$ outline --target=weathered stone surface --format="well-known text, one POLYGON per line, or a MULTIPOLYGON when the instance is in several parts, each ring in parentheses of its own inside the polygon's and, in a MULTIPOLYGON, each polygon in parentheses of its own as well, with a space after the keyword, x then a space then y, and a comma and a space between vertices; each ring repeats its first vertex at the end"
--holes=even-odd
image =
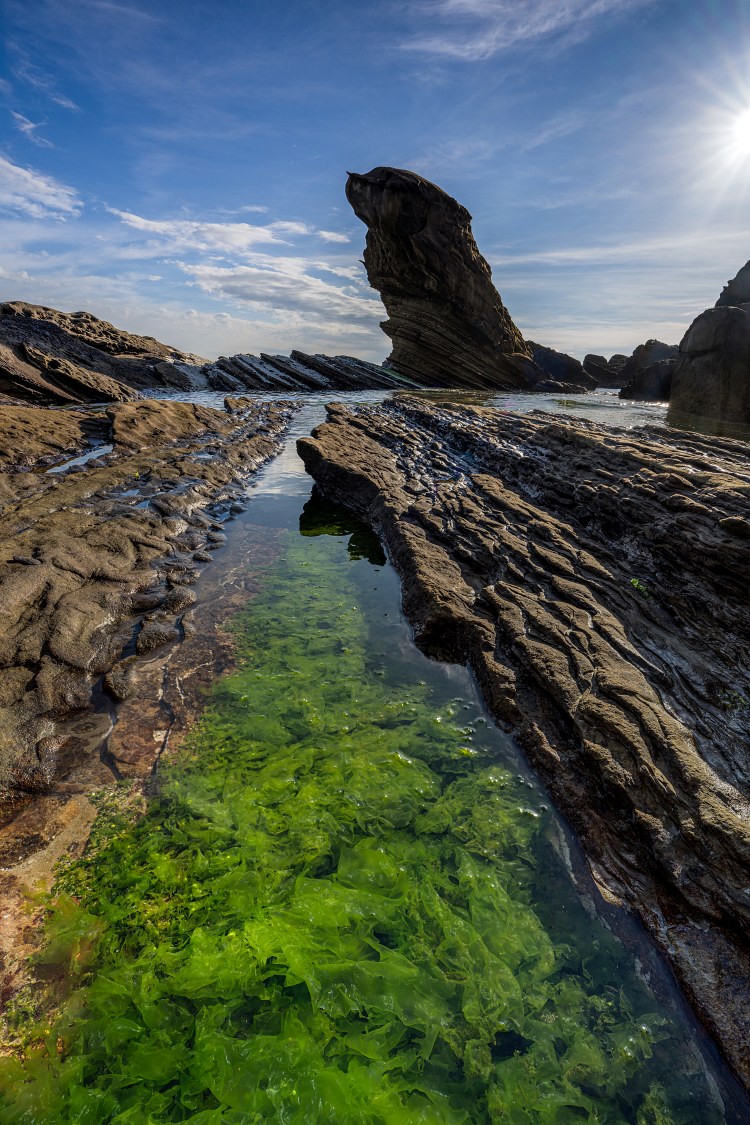
POLYGON ((380 325, 394 344, 387 365, 422 385, 487 388, 527 388, 540 378, 528 348, 492 284, 490 267, 478 251, 471 229, 470 212, 438 187, 412 172, 380 166, 365 175, 349 174, 345 194, 357 215, 368 227, 364 260, 371 286, 379 291, 389 319, 380 325))
POLYGON ((750 261, 722 291, 715 307, 706 311, 696 318, 681 342, 673 382, 668 416, 670 424, 745 437, 750 436, 750 261))
POLYGON ((186 364, 204 363, 200 358, 179 351, 148 337, 133 336, 85 312, 67 314, 54 309, 18 302, 0 303, 0 391, 34 402, 74 402, 123 401, 138 397, 138 389, 179 385, 174 378, 165 378, 166 361, 180 361, 186 364))
POLYGON ((687 992, 738 1074, 750 1085, 747 1013, 750 1008, 750 668, 748 664, 750 539, 737 531, 750 502, 750 449, 741 443, 653 429, 619 431, 565 418, 516 415, 468 407, 445 407, 403 398, 377 407, 329 407, 329 421, 297 444, 307 468, 327 495, 355 510, 378 529, 403 580, 404 606, 420 646, 432 655, 470 663, 496 719, 515 734, 579 834, 600 887, 637 911, 672 963, 687 992))
MULTIPOLYGON (((97 416, 102 435, 115 447, 105 460, 90 461, 80 472, 0 472, 0 483, 10 477, 0 501, 0 581, 0 809, 30 790, 37 791, 66 779, 66 758, 40 760, 39 749, 65 718, 88 704, 95 682, 131 653, 134 635, 136 652, 146 653, 179 637, 176 622, 195 599, 186 585, 198 575, 197 553, 219 546, 215 520, 204 519, 204 511, 225 516, 236 499, 236 483, 278 450, 278 439, 292 413, 288 404, 247 404, 233 414, 184 403, 145 401, 115 405, 97 416)), ((24 420, 44 442, 46 422, 29 416, 51 417, 49 409, 24 408, 24 420)), ((123 665, 110 681, 116 695, 127 689, 128 668, 123 665)), ((70 441, 78 441, 78 431, 71 429, 70 441)))
POLYGON ((619 372, 623 383, 620 398, 642 401, 668 401, 670 394, 671 381, 679 352, 678 345, 669 345, 657 340, 653 339, 637 347, 619 372))

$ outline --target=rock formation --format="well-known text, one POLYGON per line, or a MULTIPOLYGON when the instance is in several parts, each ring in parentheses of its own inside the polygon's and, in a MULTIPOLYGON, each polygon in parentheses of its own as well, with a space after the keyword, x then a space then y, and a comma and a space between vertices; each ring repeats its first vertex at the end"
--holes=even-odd
MULTIPOLYGON (((0 433, 11 439, 16 432, 41 455, 31 472, 0 461, 0 806, 63 782, 86 752, 78 735, 66 739, 63 719, 88 705, 97 680, 110 673, 115 695, 129 676, 132 652, 143 654, 179 638, 192 597, 183 588, 193 581, 214 548, 225 541, 220 524, 240 495, 237 484, 279 449, 279 439, 292 412, 289 404, 233 403, 230 412, 185 403, 150 401, 112 405, 107 411, 63 415, 56 441, 48 423, 61 416, 46 409, 0 407, 0 433), (78 454, 85 465, 60 461, 63 455, 78 454)), ((116 765, 122 775, 148 775, 158 746, 150 739, 150 756, 136 758, 134 744, 121 748, 116 765)))
POLYGON ((750 538, 747 497, 750 451, 743 443, 660 430, 622 431, 564 417, 518 415, 455 405, 440 406, 404 397, 377 406, 329 408, 329 421, 297 444, 306 466, 327 496, 350 507, 378 530, 403 581, 404 607, 418 642, 430 655, 470 663, 494 716, 518 739, 584 842, 594 875, 605 892, 635 908, 666 953, 694 1004, 746 1085, 750 1085, 747 1014, 750 1009, 750 854, 748 726, 750 719, 750 669, 748 665, 750 538))
POLYGON ((17 302, 0 303, 0 391, 36 403, 81 403, 99 401, 124 401, 138 397, 138 390, 150 388, 186 388, 191 385, 174 363, 204 363, 200 358, 169 347, 152 338, 132 335, 85 312, 67 314, 54 309, 17 302))
POLYGON ((672 384, 668 417, 671 424, 746 437, 750 436, 750 261, 724 288, 715 306, 697 317, 681 342, 672 384))
POLYGON ((565 392, 585 390, 593 390, 597 385, 596 379, 588 372, 578 360, 567 354, 528 340, 528 345, 531 350, 533 362, 543 371, 546 378, 545 383, 538 383, 534 389, 543 391, 550 390, 559 390, 565 392))
POLYGON ((152 338, 132 335, 85 312, 69 313, 21 302, 0 303, 0 401, 11 397, 32 404, 81 404, 95 402, 122 402, 139 398, 141 394, 167 390, 275 393, 403 388, 416 385, 400 373, 348 356, 307 355, 295 350, 288 356, 238 354, 211 362, 161 343, 152 338))
POLYGON ((531 360, 531 353, 492 284, 490 267, 479 252, 471 230, 471 214, 447 193, 413 172, 380 166, 365 175, 350 173, 346 186, 347 199, 368 230, 364 260, 371 286, 379 291, 389 319, 380 325, 394 344, 387 365, 420 384, 435 387, 528 389, 542 377, 531 360))
POLYGON ((628 357, 622 354, 616 353, 608 360, 603 356, 589 353, 585 356, 583 362, 583 369, 596 380, 596 385, 600 387, 613 387, 620 388, 623 384, 622 369, 628 361, 628 357))
POLYGON ((670 396, 671 383, 677 360, 679 349, 677 345, 669 345, 652 338, 644 344, 638 346, 620 370, 619 375, 623 383, 620 393, 621 398, 642 401, 667 401, 670 396))

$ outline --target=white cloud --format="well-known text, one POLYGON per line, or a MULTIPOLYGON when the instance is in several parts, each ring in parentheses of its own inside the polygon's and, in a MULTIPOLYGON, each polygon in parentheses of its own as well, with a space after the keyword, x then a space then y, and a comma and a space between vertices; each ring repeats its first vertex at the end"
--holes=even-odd
POLYGON ((318 230, 317 233, 322 240, 329 243, 349 243, 350 241, 349 237, 342 233, 323 230, 318 230))
POLYGON ((257 264, 226 267, 203 264, 179 263, 179 267, 204 292, 284 317, 291 314, 303 321, 311 316, 318 318, 320 323, 343 322, 351 330, 357 321, 372 327, 383 314, 382 306, 377 298, 363 295, 369 291, 352 286, 338 286, 315 276, 310 271, 311 263, 299 259, 265 258, 262 266, 257 264))
POLYGON ((51 177, 31 169, 27 169, 14 164, 4 156, 0 155, 0 207, 36 218, 54 218, 63 220, 77 216, 81 211, 82 203, 75 189, 63 184, 51 177))
POLYGON ((487 59, 501 52, 554 37, 579 38, 589 33, 595 20, 600 17, 639 7, 654 0, 522 0, 422 0, 413 6, 424 20, 440 20, 446 25, 444 31, 420 33, 401 43, 403 49, 443 58, 469 62, 487 59))
POLYGON ((298 222, 280 220, 261 226, 245 223, 219 223, 185 219, 161 220, 151 220, 130 212, 110 208, 111 213, 132 229, 147 234, 154 235, 159 240, 152 245, 152 250, 177 252, 188 249, 203 252, 242 253, 259 244, 288 244, 282 236, 305 235, 313 233, 313 228, 298 222))
POLYGON ((30 141, 38 147, 51 148, 55 146, 51 142, 37 133, 36 131, 41 127, 42 123, 34 123, 24 116, 12 110, 10 115, 14 118, 15 127, 30 141))

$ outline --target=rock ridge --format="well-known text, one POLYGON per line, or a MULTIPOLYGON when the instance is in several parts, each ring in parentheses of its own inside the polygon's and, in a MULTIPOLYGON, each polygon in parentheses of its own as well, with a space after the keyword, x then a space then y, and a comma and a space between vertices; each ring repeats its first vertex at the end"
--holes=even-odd
POLYGON ((745 577, 750 565, 750 451, 740 443, 648 428, 627 432, 549 415, 520 416, 476 408, 439 406, 405 398, 376 407, 329 407, 329 421, 297 444, 305 465, 326 495, 356 511, 378 529, 403 580, 404 607, 419 643, 430 655, 471 663, 492 713, 521 743, 582 840, 602 891, 636 910, 669 959, 693 1004, 746 1086, 750 1086, 750 1056, 745 1027, 750 1002, 749 883, 750 859, 750 667, 747 660, 750 605, 745 577))

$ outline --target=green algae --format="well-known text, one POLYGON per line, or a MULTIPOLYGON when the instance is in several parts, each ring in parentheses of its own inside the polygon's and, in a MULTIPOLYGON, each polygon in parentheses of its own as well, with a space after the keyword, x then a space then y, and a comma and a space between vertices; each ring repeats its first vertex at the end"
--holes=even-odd
POLYGON ((501 742, 445 677, 407 675, 413 655, 396 649, 371 584, 380 572, 361 559, 378 558, 366 532, 328 510, 306 515, 305 538, 293 537, 260 597, 236 618, 240 668, 217 684, 207 711, 181 760, 164 771, 149 813, 136 827, 123 826, 90 857, 67 868, 51 923, 45 961, 65 967, 75 987, 60 1020, 22 1060, 0 1059, 0 1092, 3 1122, 231 1125, 252 1122, 404 1123, 669 1123, 722 1120, 680 1031, 638 979, 625 952, 602 925, 585 915, 549 845, 549 815, 536 791, 503 762, 501 742), (312 535, 353 532, 348 555, 339 539, 312 535))

